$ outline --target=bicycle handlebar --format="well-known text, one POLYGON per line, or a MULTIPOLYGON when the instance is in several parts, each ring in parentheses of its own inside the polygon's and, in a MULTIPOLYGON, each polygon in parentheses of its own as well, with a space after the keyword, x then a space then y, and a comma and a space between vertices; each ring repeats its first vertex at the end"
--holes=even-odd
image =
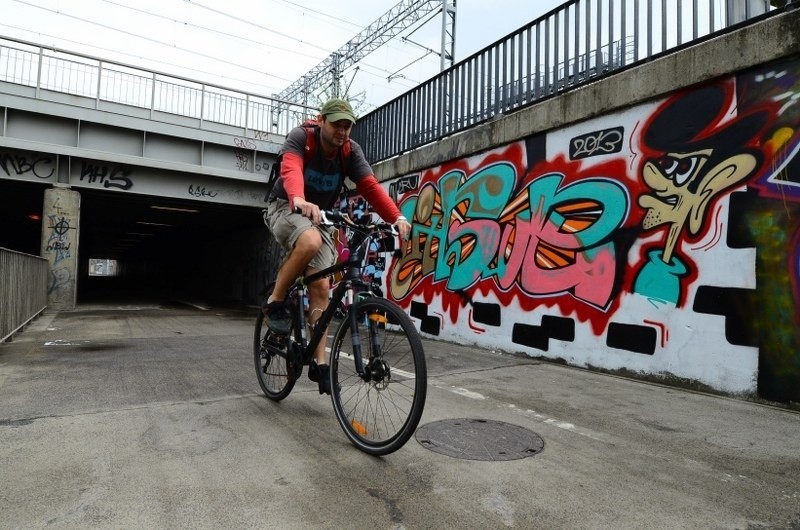
MULTIPOLYGON (((361 223, 352 219, 346 214, 340 211, 332 210, 326 210, 320 209, 321 219, 321 225, 327 226, 346 225, 358 229, 377 230, 390 230, 394 234, 396 231, 393 224, 383 222, 373 223, 361 223)), ((294 208, 293 212, 299 214, 302 212, 299 208, 294 208)), ((367 218, 366 213, 362 218, 367 218)))

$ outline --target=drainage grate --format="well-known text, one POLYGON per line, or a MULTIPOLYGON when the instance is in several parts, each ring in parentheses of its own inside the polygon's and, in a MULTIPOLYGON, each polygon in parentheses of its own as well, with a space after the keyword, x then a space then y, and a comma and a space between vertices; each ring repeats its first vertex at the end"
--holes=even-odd
POLYGON ((417 430, 415 437, 422 446, 432 451, 452 457, 471 460, 492 461, 516 460, 536 455, 543 450, 544 442, 538 434, 520 426, 492 420, 460 418, 437 421, 424 425, 417 430))

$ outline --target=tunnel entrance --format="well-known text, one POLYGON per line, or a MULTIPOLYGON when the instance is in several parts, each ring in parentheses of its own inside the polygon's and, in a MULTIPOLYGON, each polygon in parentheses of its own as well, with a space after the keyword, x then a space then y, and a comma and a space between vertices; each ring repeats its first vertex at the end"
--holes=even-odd
POLYGON ((41 254, 42 215, 44 189, 48 186, 41 184, 0 179, 0 247, 37 256, 41 254))
MULTIPOLYGON (((77 295, 77 303, 166 303, 172 301, 212 304, 255 304, 266 279, 268 236, 259 208, 228 205, 81 188, 72 188, 81 194, 77 295)), ((0 247, 40 256, 42 229, 49 221, 42 216, 45 185, 0 179, 0 247)))
POLYGON ((78 283, 78 303, 93 302, 148 300, 153 302, 186 301, 193 303, 255 303, 259 284, 263 284, 263 248, 266 242, 267 232, 262 222, 260 209, 256 208, 89 190, 79 190, 81 195, 80 277, 84 281, 78 283))

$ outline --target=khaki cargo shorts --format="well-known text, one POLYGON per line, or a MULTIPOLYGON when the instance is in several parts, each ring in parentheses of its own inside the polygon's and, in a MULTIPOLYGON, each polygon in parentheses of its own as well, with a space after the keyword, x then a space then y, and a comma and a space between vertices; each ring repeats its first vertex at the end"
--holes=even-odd
POLYGON ((322 238, 322 245, 319 251, 311 260, 309 267, 319 270, 332 266, 336 263, 336 254, 333 236, 335 228, 329 227, 316 226, 307 218, 301 215, 290 212, 287 200, 273 197, 268 204, 266 217, 269 229, 278 243, 286 249, 291 251, 299 237, 304 231, 311 229, 318 230, 322 238))

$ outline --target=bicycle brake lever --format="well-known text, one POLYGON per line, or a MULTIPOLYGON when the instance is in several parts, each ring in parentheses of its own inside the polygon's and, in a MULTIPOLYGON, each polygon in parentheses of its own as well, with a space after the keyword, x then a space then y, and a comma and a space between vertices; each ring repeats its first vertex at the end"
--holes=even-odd
POLYGON ((321 224, 328 226, 334 226, 339 224, 354 225, 353 221, 345 214, 341 212, 333 210, 321 210, 321 224))
POLYGON ((324 210, 320 210, 321 219, 320 221, 320 225, 328 226, 332 226, 333 222, 332 221, 328 219, 327 212, 324 210))

